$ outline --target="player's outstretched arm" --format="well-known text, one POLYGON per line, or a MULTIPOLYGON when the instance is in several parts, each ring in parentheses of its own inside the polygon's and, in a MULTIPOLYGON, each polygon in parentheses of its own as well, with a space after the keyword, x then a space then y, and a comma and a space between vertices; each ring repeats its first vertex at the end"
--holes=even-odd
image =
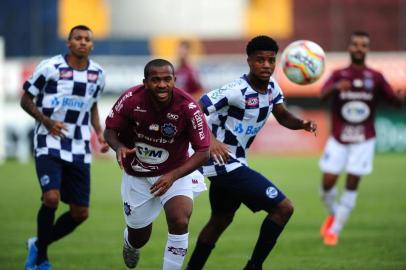
POLYGON ((64 131, 68 131, 66 125, 62 122, 55 121, 44 115, 36 106, 33 100, 34 97, 30 94, 26 92, 25 92, 22 97, 20 101, 20 106, 30 115, 36 120, 44 125, 52 136, 57 137, 63 137, 65 136, 64 131))
POLYGON ((101 127, 99 114, 97 102, 95 102, 92 106, 90 114, 91 114, 91 123, 94 130, 97 135, 98 141, 101 147, 100 150, 103 153, 107 152, 109 148, 109 147, 104 138, 102 127, 101 127))
POLYGON ((123 168, 123 160, 127 155, 135 152, 135 147, 134 149, 130 149, 123 145, 119 140, 117 131, 110 129, 106 128, 104 132, 104 137, 109 146, 116 152, 116 158, 119 165, 122 170, 123 168))
POLYGON ((209 150, 204 151, 196 151, 184 164, 177 168, 163 175, 151 186, 150 191, 155 196, 160 196, 164 194, 172 185, 176 181, 184 176, 189 174, 197 169, 203 165, 208 161, 209 157, 209 150))
POLYGON ((298 118, 288 111, 285 106, 281 102, 280 104, 276 104, 273 109, 273 114, 278 122, 283 126, 290 129, 294 130, 303 129, 307 131, 312 132, 316 135, 317 129, 317 125, 314 121, 310 120, 303 120, 298 118))

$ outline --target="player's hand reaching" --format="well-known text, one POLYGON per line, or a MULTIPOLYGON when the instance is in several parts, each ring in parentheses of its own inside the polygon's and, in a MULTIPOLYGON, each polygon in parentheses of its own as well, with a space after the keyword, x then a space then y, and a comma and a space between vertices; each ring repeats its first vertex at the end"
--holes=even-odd
POLYGON ((101 133, 97 134, 98 141, 100 145, 100 151, 101 153, 105 153, 109 150, 109 146, 105 140, 104 137, 103 132, 99 132, 101 133))
POLYGON ((123 146, 119 146, 116 150, 116 158, 120 168, 123 169, 123 159, 127 157, 126 156, 130 154, 135 153, 136 149, 135 148, 131 149, 128 148, 122 145, 123 146))
POLYGON ((174 177, 168 173, 163 175, 150 187, 150 191, 152 195, 153 193, 155 197, 157 197, 161 196, 166 193, 176 179, 174 179, 174 177))
POLYGON ((222 165, 226 164, 229 158, 229 153, 230 151, 226 145, 218 140, 212 136, 210 146, 210 154, 212 159, 217 163, 221 165, 222 165))
POLYGON ((67 127, 63 122, 55 121, 47 117, 42 122, 49 132, 51 136, 56 137, 61 137, 61 138, 65 137, 65 133, 63 133, 68 131, 68 129, 67 127))
POLYGON ((350 80, 344 79, 339 80, 337 83, 336 82, 334 88, 338 90, 339 91, 347 91, 351 89, 352 84, 350 80))
POLYGON ((303 120, 303 129, 309 132, 315 133, 314 134, 316 137, 317 135, 317 125, 314 121, 308 120, 303 120))

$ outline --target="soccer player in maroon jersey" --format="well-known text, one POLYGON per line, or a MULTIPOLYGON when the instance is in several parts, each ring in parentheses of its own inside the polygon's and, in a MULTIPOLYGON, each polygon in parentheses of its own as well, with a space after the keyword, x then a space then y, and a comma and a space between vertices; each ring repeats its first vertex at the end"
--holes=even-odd
POLYGON ((206 189, 201 174, 194 171, 208 161, 210 139, 206 121, 197 103, 188 95, 184 91, 174 87, 175 82, 174 67, 170 62, 162 59, 151 60, 145 67, 143 85, 134 87, 124 92, 115 104, 106 120, 105 139, 115 152, 119 166, 124 169, 121 191, 125 216, 127 227, 124 231, 124 242, 123 255, 125 263, 129 268, 135 268, 139 259, 139 249, 147 243, 150 237, 153 223, 163 206, 168 224, 168 236, 164 254, 163 269, 180 269, 187 251, 188 243, 188 223, 192 212, 194 195, 206 189), (189 142, 195 152, 189 157, 188 152, 189 142))
POLYGON ((373 160, 376 134, 374 124, 375 115, 377 103, 384 99, 393 104, 399 106, 403 103, 403 96, 401 92, 395 93, 381 73, 368 67, 364 62, 369 49, 370 42, 369 33, 358 31, 351 35, 348 51, 351 58, 351 64, 347 67, 334 71, 321 89, 321 100, 331 99, 332 134, 327 141, 323 155, 320 160, 320 167, 323 174, 322 179, 321 198, 330 213, 320 229, 320 233, 326 245, 336 245, 341 231, 344 225, 356 203, 357 190, 361 177, 371 173, 373 160), (347 172, 346 186, 338 202, 336 202, 337 191, 335 185, 339 175, 343 171, 347 172))
POLYGON ((189 41, 184 40, 180 42, 178 49, 178 65, 175 70, 176 80, 176 86, 181 89, 189 93, 196 101, 200 98, 203 93, 202 85, 199 79, 197 70, 191 65, 189 57, 190 57, 190 53, 191 45, 189 41))

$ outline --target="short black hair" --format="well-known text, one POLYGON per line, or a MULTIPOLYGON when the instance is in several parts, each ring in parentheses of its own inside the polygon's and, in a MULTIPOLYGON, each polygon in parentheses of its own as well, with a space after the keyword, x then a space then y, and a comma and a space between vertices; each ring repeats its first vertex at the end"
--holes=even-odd
POLYGON ((246 47, 246 51, 247 55, 248 56, 252 55, 255 51, 272 51, 276 53, 278 52, 279 48, 279 47, 276 41, 270 37, 264 35, 260 35, 260 36, 255 37, 249 41, 246 47))
POLYGON ((70 31, 68 36, 68 40, 70 40, 72 37, 73 32, 76 30, 81 30, 88 31, 92 32, 92 31, 88 26, 84 25, 77 25, 73 27, 70 31))
POLYGON ((155 67, 170 66, 172 70, 172 75, 174 75, 174 69, 175 71, 173 64, 168 61, 164 59, 155 59, 150 61, 149 61, 144 68, 144 78, 147 79, 150 71, 151 67, 155 67))
POLYGON ((370 37, 368 32, 359 30, 355 31, 353 31, 351 35, 351 37, 356 36, 362 36, 370 38, 368 37, 370 37))

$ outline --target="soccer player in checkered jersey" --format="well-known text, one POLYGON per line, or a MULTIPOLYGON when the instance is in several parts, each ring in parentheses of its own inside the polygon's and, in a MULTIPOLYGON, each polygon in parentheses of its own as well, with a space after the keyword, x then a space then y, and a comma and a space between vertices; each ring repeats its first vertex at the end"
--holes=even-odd
POLYGON ((369 34, 362 31, 356 31, 351 35, 348 50, 352 63, 347 67, 334 71, 322 88, 321 93, 322 100, 331 99, 332 133, 326 144, 324 153, 320 160, 320 167, 323 174, 322 178, 321 197, 329 213, 320 230, 325 245, 336 245, 342 229, 356 203, 358 185, 362 176, 371 174, 375 143, 375 131, 374 122, 376 107, 381 100, 386 100, 397 106, 401 106, 403 99, 402 92, 395 93, 382 74, 366 66, 365 60, 370 44, 369 34), (339 175, 344 169, 347 173, 346 185, 338 203, 336 202, 337 190, 335 186, 339 175))
POLYGON ((175 87, 174 66, 165 59, 154 59, 145 65, 143 84, 131 88, 124 92, 115 104, 106 120, 105 139, 116 153, 116 157, 120 167, 124 169, 121 190, 125 220, 127 225, 124 231, 123 257, 127 268, 135 268, 139 260, 141 248, 149 241, 152 231, 152 225, 163 207, 167 222, 168 235, 163 257, 163 270, 180 270, 188 249, 188 226, 193 207, 193 198, 206 189, 204 177, 196 170, 208 161, 210 140, 209 130, 202 111, 192 97, 180 89, 175 87), (188 153, 189 143, 194 152, 190 157, 188 153))
POLYGON ((67 42, 67 47, 70 51, 65 55, 59 55, 42 61, 36 68, 33 74, 23 85, 24 93, 21 99, 21 107, 36 120, 34 140, 36 170, 42 192, 42 203, 37 216, 37 236, 28 240, 28 254, 25 265, 25 269, 46 270, 51 269, 47 253, 48 245, 64 237, 70 233, 88 217, 88 213, 90 189, 90 169, 91 155, 90 142, 92 125, 101 146, 101 151, 106 152, 108 148, 103 136, 103 132, 100 123, 97 102, 103 90, 105 83, 105 75, 103 69, 99 65, 88 58, 93 46, 93 33, 87 26, 79 25, 71 29, 67 42), (55 214, 60 200, 69 205, 69 210, 55 220, 55 214))
POLYGON ((281 89, 278 84, 271 76, 274 71, 278 45, 273 39, 267 36, 257 36, 248 43, 246 49, 249 73, 221 87, 206 94, 200 99, 200 103, 207 117, 212 136, 210 149, 211 153, 211 159, 202 169, 204 175, 208 177, 211 182, 209 195, 211 207, 211 217, 200 233, 197 243, 186 269, 202 269, 218 239, 232 221, 235 213, 243 202, 253 213, 262 210, 268 213, 263 222, 259 232, 259 236, 252 254, 244 269, 262 269, 263 264, 293 212, 293 207, 290 200, 273 183, 257 172, 249 168, 246 159, 247 151, 257 134, 264 125, 271 112, 281 125, 294 130, 303 129, 310 132, 316 132, 316 124, 312 121, 298 119, 287 110, 283 103, 284 97, 281 89))

